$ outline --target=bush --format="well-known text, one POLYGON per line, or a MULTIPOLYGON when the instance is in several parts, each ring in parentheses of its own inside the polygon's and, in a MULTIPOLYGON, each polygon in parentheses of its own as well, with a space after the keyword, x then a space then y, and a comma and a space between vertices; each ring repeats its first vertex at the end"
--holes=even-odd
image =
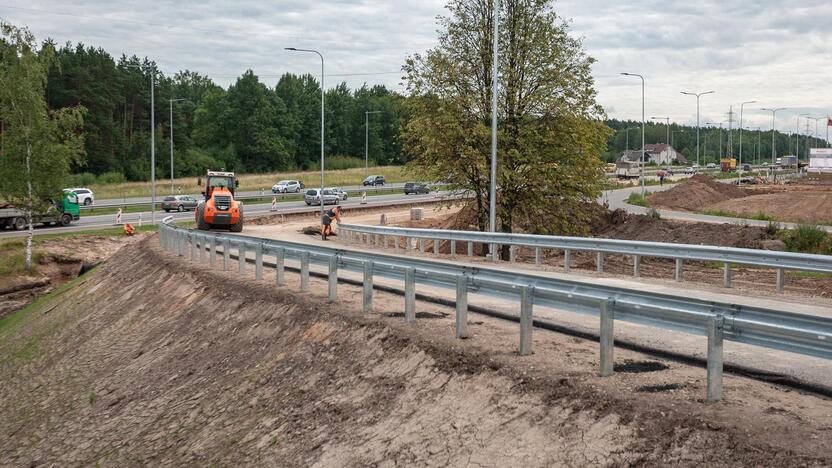
POLYGON ((645 207, 649 207, 650 205, 646 198, 648 196, 652 193, 647 190, 643 198, 640 192, 635 191, 630 193, 626 201, 628 204, 640 206, 645 207))
POLYGON ((787 251, 824 254, 829 254, 832 246, 827 232, 822 228, 816 225, 806 224, 800 224, 796 229, 786 232, 783 238, 787 251))
POLYGON ((120 172, 111 171, 113 172, 106 172, 98 176, 97 180, 99 184, 114 184, 123 183, 127 181, 125 175, 120 172))
POLYGON ((781 224, 775 221, 769 221, 766 227, 766 232, 767 234, 772 236, 776 235, 782 230, 781 224))
POLYGON ((70 179, 72 187, 82 187, 92 185, 96 183, 97 180, 96 175, 88 172, 82 172, 84 173, 75 174, 71 175, 70 179))

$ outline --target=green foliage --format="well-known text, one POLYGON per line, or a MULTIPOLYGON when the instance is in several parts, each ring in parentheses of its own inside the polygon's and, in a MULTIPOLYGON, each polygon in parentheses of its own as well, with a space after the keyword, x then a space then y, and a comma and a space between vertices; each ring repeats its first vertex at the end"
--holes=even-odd
POLYGON ((649 207, 650 205, 649 201, 645 198, 651 194, 652 192, 646 191, 643 197, 640 192, 634 191, 629 194, 626 201, 628 204, 645 207, 649 207))
POLYGON ((799 252, 822 254, 832 254, 832 240, 827 232, 822 228, 816 225, 806 224, 799 224, 796 229, 785 231, 783 234, 783 240, 788 251, 799 252))
MULTIPOLYGON (((581 42, 569 35, 567 25, 555 15, 552 0, 536 0, 519 4, 503 5, 501 12, 501 61, 497 169, 499 230, 510 233, 516 225, 544 224, 554 232, 573 234, 584 233, 591 214, 589 208, 600 194, 603 176, 599 156, 604 150, 608 130, 600 121, 604 113, 595 100, 595 91, 590 71, 593 60, 585 54, 581 42)), ((409 118, 404 131, 405 151, 412 156, 407 169, 418 180, 444 180, 457 188, 472 191, 479 229, 486 229, 490 173, 491 43, 492 3, 466 0, 451 0, 448 5, 451 15, 439 19, 440 30, 437 48, 409 57, 404 67, 410 97, 408 101, 409 118)))
POLYGON ((122 183, 126 182, 126 177, 121 172, 109 171, 111 172, 106 172, 97 177, 96 182, 100 184, 111 184, 122 183))
MULTIPOLYGON (((365 162, 363 158, 347 156, 335 156, 326 158, 325 162, 326 170, 340 170, 358 168, 362 168, 365 166, 365 162)), ((320 164, 317 162, 309 165, 309 170, 320 170, 320 164)), ((370 166, 375 166, 374 162, 372 160, 368 162, 370 166)))
POLYGON ((98 179, 95 174, 88 172, 80 172, 82 173, 73 174, 70 176, 68 185, 75 187, 85 187, 97 183, 98 179))
POLYGON ((766 227, 766 234, 772 236, 776 235, 781 231, 782 227, 779 222, 773 221, 769 221, 766 227))

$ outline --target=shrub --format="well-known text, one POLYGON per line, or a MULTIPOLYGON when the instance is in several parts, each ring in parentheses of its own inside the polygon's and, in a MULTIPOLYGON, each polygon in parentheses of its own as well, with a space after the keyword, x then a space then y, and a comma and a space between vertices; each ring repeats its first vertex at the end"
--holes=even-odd
POLYGON ((640 192, 635 191, 630 193, 627 199, 627 203, 634 205, 645 207, 649 207, 650 205, 646 198, 648 196, 652 193, 647 190, 643 198, 640 192))
POLYGON ((99 184, 113 184, 122 183, 126 182, 126 178, 123 173, 114 171, 110 171, 99 175, 97 179, 99 184))
POLYGON ((769 221, 767 225, 765 230, 767 234, 772 236, 776 235, 780 232, 782 228, 780 224, 780 223, 777 222, 772 220, 773 221, 769 221))
POLYGON ((80 187, 92 185, 96 183, 97 180, 96 175, 88 172, 82 172, 84 173, 75 174, 71 175, 70 179, 72 187, 80 187))
POLYGON ((824 254, 830 253, 830 242, 828 233, 822 228, 816 225, 806 224, 800 224, 796 229, 786 232, 783 239, 787 250, 795 252, 800 252, 824 254))
POLYGON ((657 220, 661 219, 661 215, 659 211, 654 208, 650 208, 647 213, 648 216, 653 219, 657 220))

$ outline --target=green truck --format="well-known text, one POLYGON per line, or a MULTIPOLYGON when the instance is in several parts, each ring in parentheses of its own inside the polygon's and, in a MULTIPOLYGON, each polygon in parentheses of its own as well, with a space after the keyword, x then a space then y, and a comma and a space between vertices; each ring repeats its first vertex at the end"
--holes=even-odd
MULTIPOLYGON (((62 199, 49 205, 47 209, 41 213, 35 213, 33 220, 35 224, 68 226, 71 222, 80 219, 80 210, 77 196, 73 191, 64 192, 62 199)), ((25 211, 11 205, 0 204, 0 229, 4 229, 9 228, 17 230, 21 230, 27 227, 26 215, 25 211)))

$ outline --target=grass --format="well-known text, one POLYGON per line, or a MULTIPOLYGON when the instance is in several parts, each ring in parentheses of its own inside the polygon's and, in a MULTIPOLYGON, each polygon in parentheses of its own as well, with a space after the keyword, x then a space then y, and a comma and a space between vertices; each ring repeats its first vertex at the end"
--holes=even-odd
POLYGON ((720 210, 705 210, 700 212, 707 215, 723 217, 729 217, 747 219, 759 220, 764 221, 769 221, 771 225, 771 223, 775 223, 779 221, 777 218, 766 214, 764 212, 760 211, 752 215, 737 213, 719 209, 720 210))
MULTIPOLYGON (((261 174, 238 174, 240 185, 239 190, 243 191, 270 190, 273 185, 280 180, 287 179, 295 179, 303 182, 306 186, 315 187, 320 184, 320 171, 304 171, 302 172, 284 172, 261 174)), ((105 184, 94 183, 88 187, 94 191, 96 199, 113 199, 137 197, 149 197, 151 193, 151 185, 149 181, 105 184)), ((327 186, 338 186, 359 185, 365 177, 365 171, 363 167, 350 169, 326 171, 325 182, 327 186)), ((370 175, 383 175, 388 183, 406 182, 401 166, 380 166, 370 168, 370 175)), ((198 193, 202 192, 202 186, 197 186, 197 177, 174 178, 174 186, 181 189, 181 193, 198 193)), ((170 181, 159 178, 157 182, 157 196, 165 196, 169 191, 170 181)), ((203 175, 201 182, 205 182, 203 175)))
POLYGON ((832 254, 832 239, 828 233, 822 228, 816 225, 808 224, 799 224, 797 228, 783 233, 783 240, 788 251, 797 252, 821 254, 832 254))
POLYGON ((631 192, 628 197, 626 201, 628 204, 645 207, 650 207, 650 202, 645 198, 650 195, 652 192, 646 191, 643 197, 639 192, 631 192))
MULTIPOLYGON (((25 275, 25 242, 21 240, 17 240, 0 243, 0 277, 25 275)), ((44 253, 35 251, 32 258, 33 265, 31 274, 37 274, 37 266, 44 257, 44 253)))

